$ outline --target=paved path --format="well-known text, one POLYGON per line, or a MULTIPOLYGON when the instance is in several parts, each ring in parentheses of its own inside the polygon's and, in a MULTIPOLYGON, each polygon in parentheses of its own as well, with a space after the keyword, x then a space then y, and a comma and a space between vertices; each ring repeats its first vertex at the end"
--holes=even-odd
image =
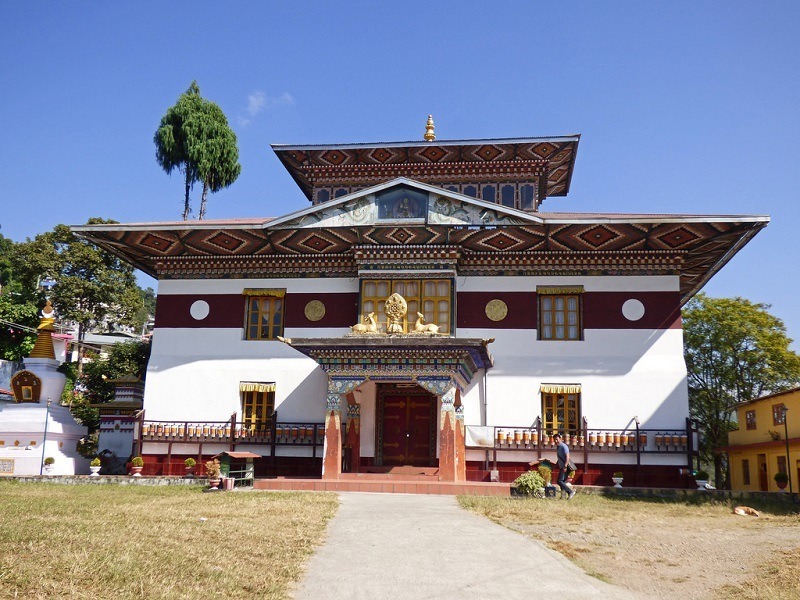
POLYGON ((626 600, 637 598, 634 594, 602 582, 585 574, 565 558, 537 542, 460 508, 453 496, 390 494, 340 493, 341 506, 329 525, 327 540, 309 561, 307 572, 294 594, 295 600, 358 599, 474 599, 500 598, 504 600, 547 598, 626 600))

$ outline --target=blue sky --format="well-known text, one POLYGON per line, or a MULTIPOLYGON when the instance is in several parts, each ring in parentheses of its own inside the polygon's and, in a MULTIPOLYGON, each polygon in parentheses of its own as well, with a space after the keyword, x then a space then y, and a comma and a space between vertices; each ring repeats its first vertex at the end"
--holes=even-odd
POLYGON ((705 287, 710 296, 740 296, 771 304, 795 340, 800 338, 797 217, 800 164, 800 4, 796 2, 416 2, 143 2, 88 3, 3 2, 0 14, 0 234, 20 242, 60 223, 79 224, 96 215, 124 222, 180 219, 183 192, 180 175, 167 176, 155 162, 152 137, 161 117, 195 78, 204 96, 222 107, 238 137, 242 175, 232 187, 210 197, 208 218, 278 216, 309 205, 268 146, 272 143, 337 143, 421 139, 427 114, 433 113, 439 139, 582 134, 570 195, 546 200, 542 210, 725 214, 769 214, 774 220, 705 287))

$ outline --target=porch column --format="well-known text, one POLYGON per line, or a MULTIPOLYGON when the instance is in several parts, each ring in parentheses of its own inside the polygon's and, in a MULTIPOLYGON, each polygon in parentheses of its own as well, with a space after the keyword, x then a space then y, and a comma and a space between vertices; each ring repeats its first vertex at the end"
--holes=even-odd
POLYGON ((456 472, 456 420, 454 403, 456 394, 456 389, 452 386, 441 398, 440 426, 439 461, 439 477, 441 481, 456 481, 457 477, 456 472))
POLYGON ((456 456, 455 451, 456 445, 455 430, 456 432, 455 402, 457 391, 457 387, 454 381, 449 377, 423 376, 416 379, 418 385, 439 397, 441 402, 439 422, 439 477, 441 481, 456 481, 456 456))
POLYGON ((346 445, 350 447, 351 451, 351 470, 355 473, 359 473, 360 453, 360 404, 356 403, 353 393, 347 394, 348 406, 348 416, 346 432, 346 445))
POLYGON ((456 470, 456 481, 466 481, 466 458, 465 437, 464 408, 460 401, 460 390, 456 390, 455 415, 456 424, 455 431, 455 448, 456 470))
POLYGON ((325 434, 323 456, 322 479, 339 479, 341 473, 342 451, 341 411, 341 400, 343 396, 354 389, 363 382, 365 378, 329 377, 326 399, 325 434))

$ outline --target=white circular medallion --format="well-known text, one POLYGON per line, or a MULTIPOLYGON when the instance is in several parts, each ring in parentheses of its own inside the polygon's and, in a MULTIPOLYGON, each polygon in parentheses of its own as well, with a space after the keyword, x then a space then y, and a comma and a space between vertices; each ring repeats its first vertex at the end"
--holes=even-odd
POLYGON ((190 314, 193 319, 197 320, 201 320, 205 319, 208 315, 210 311, 209 305, 206 301, 198 300, 191 304, 190 310, 190 314))
POLYGON ((637 321, 643 317, 645 313, 645 308, 642 302, 636 299, 629 299, 622 305, 622 313, 625 318, 630 321, 637 321))

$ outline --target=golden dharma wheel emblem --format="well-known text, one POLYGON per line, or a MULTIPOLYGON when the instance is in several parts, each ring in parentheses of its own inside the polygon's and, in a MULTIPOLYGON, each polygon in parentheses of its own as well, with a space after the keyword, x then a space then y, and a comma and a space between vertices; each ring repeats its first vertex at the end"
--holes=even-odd
POLYGON ((310 321, 315 322, 321 320, 324 316, 326 312, 325 304, 318 300, 311 300, 306 305, 304 311, 305 317, 310 321))
POLYGON ((400 294, 394 293, 385 301, 385 312, 388 318, 387 329, 387 334, 400 333, 404 333, 403 320, 407 313, 407 302, 400 294))
POLYGON ((486 316, 492 321, 496 322, 501 321, 508 315, 508 308, 505 302, 499 299, 494 299, 486 304, 485 311, 486 316))

